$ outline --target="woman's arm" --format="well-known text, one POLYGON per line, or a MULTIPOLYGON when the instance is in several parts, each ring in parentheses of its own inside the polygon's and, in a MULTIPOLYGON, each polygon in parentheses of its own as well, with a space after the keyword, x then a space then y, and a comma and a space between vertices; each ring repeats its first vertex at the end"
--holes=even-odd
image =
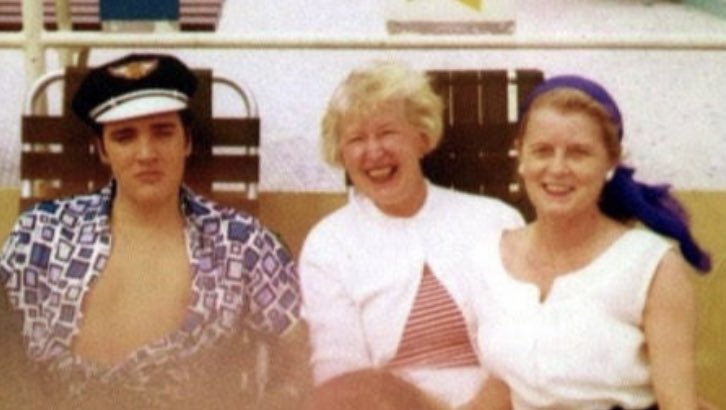
POLYGON ((651 367, 652 377, 656 399, 661 410, 682 410, 697 409, 695 361, 696 308, 693 288, 689 276, 690 271, 683 260, 676 252, 671 250, 664 256, 652 282, 645 308, 644 323, 646 340, 651 367))

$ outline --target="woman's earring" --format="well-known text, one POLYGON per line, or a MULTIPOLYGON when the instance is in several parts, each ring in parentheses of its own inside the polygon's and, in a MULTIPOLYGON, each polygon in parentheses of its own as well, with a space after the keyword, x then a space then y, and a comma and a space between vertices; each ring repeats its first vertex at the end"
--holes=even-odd
POLYGON ((615 168, 611 168, 611 169, 607 171, 605 178, 605 179, 607 182, 611 181, 613 177, 615 172, 615 168))

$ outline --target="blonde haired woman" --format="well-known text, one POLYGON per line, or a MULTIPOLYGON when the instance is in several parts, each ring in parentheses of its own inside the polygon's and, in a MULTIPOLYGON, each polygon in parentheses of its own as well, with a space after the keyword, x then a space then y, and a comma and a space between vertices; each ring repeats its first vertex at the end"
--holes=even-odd
POLYGON ((474 349, 475 321, 469 303, 464 297, 474 274, 464 256, 483 232, 522 226, 522 218, 514 209, 495 199, 454 192, 431 184, 423 175, 420 160, 437 146, 442 134, 442 103, 423 74, 396 62, 376 62, 351 72, 333 94, 323 121, 323 142, 326 160, 345 169, 354 187, 347 204, 318 223, 306 238, 300 260, 300 271, 303 294, 303 314, 310 327, 313 351, 312 360, 315 382, 319 385, 339 375, 365 369, 386 369, 449 406, 457 407, 468 403, 476 393, 485 377, 474 349))

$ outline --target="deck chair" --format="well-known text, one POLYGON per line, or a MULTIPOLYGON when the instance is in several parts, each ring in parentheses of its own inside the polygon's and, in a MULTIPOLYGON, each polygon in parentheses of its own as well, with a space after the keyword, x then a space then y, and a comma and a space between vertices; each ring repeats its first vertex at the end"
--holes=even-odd
POLYGON ((526 97, 543 79, 543 73, 538 70, 509 70, 428 71, 434 90, 443 97, 446 107, 444 115, 445 121, 444 136, 438 148, 423 159, 422 167, 425 175, 433 182, 439 185, 467 192, 497 197, 517 208, 528 221, 534 217, 533 210, 518 180, 516 169, 516 153, 513 149, 513 138, 517 124, 517 109, 526 97))
MULTIPOLYGON (((249 90, 238 83, 212 74, 208 69, 194 70, 199 80, 199 86, 191 107, 194 117, 193 139, 194 143, 193 153, 188 161, 184 182, 198 193, 203 194, 221 203, 247 212, 254 215, 258 214, 257 187, 259 179, 259 162, 260 122, 254 97, 249 90), (231 87, 241 98, 245 113, 237 117, 214 118, 212 114, 212 90, 214 84, 231 87)), ((100 161, 94 151, 92 130, 75 116, 70 109, 70 102, 87 68, 69 67, 63 71, 49 74, 39 79, 31 89, 22 119, 21 188, 21 210, 41 200, 93 191, 106 184, 109 179, 109 170, 100 161), (33 112, 34 101, 54 82, 63 80, 62 114, 58 115, 41 115, 33 112)))

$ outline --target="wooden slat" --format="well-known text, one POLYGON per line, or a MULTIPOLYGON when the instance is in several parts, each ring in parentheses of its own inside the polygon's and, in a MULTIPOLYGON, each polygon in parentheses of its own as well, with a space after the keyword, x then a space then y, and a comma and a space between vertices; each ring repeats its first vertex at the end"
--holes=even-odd
POLYGON ((92 167, 96 161, 92 155, 75 155, 69 152, 65 152, 61 154, 36 152, 25 152, 21 154, 21 177, 24 179, 52 179, 61 178, 65 180, 79 180, 83 179, 88 180, 93 171, 92 167))
POLYGON ((479 74, 474 71, 456 71, 451 73, 450 87, 451 99, 451 109, 453 113, 453 124, 480 123, 479 108, 479 95, 480 91, 478 86, 479 78, 479 74))
POLYGON ((452 137, 442 139, 439 150, 452 153, 501 154, 506 154, 512 146, 512 136, 515 128, 514 124, 455 124, 445 127, 445 135, 452 137))
POLYGON ((7 14, 14 15, 12 14, 22 13, 22 9, 20 4, 19 3, 9 4, 4 3, 0 3, 0 14, 7 14))
POLYGON ((215 182, 257 182, 259 179, 259 157, 255 156, 214 156, 203 158, 196 157, 189 163, 187 175, 185 180, 192 185, 197 184, 206 185, 215 182))
POLYGON ((260 143, 260 118, 215 118, 212 124, 213 134, 215 137, 215 144, 219 146, 252 146, 257 147, 260 143))
POLYGON ((517 96, 518 100, 518 107, 521 107, 527 97, 544 79, 544 75, 541 71, 532 69, 526 70, 516 70, 518 90, 517 96))
MULTIPOLYGON (((526 219, 532 219, 533 212, 515 172, 516 158, 510 157, 513 136, 517 126, 516 122, 510 122, 509 107, 509 88, 512 82, 506 70, 470 70, 448 71, 429 71, 434 89, 443 98, 447 105, 446 119, 448 123, 445 127, 443 140, 438 148, 423 159, 422 164, 425 175, 435 183, 468 192, 491 195, 508 202, 519 209, 526 219)), ((517 90, 516 97, 518 105, 544 77, 540 70, 516 70, 514 79, 517 90)))
POLYGON ((0 17, 0 31, 7 31, 9 32, 14 31, 18 31, 22 30, 22 25, 21 21, 18 16, 12 15, 4 15, 0 17))
POLYGON ((23 136, 23 141, 27 143, 46 144, 68 144, 81 146, 82 145, 87 146, 92 143, 94 138, 92 130, 84 124, 75 118, 62 117, 56 116, 23 116, 21 122, 21 129, 23 136), (69 136, 72 136, 72 140, 69 140, 69 136))
POLYGON ((515 160, 510 157, 498 155, 470 156, 459 155, 450 157, 429 157, 424 160, 423 167, 429 177, 447 186, 455 186, 459 183, 467 185, 509 184, 514 176, 515 160))
POLYGON ((67 121, 63 117, 57 116, 23 116, 21 122, 21 130, 23 137, 23 142, 27 143, 38 144, 65 143, 68 133, 67 121))
POLYGON ((508 79, 506 70, 493 70, 489 71, 482 71, 480 74, 481 83, 480 104, 481 109, 482 123, 487 124, 506 124, 508 120, 508 79))

